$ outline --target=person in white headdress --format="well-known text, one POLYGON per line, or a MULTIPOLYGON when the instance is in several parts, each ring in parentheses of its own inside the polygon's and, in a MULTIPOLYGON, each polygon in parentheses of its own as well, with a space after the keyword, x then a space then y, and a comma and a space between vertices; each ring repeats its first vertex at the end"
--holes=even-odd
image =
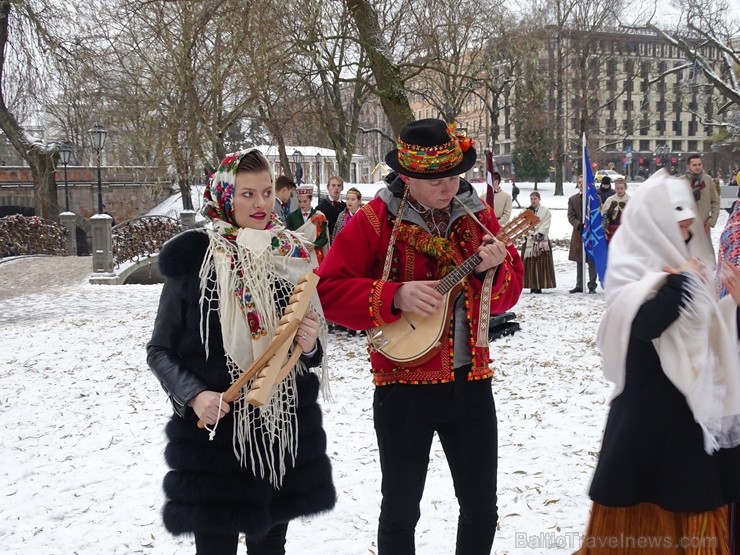
POLYGON ((696 256, 704 252, 691 232, 697 207, 685 182, 660 171, 643 184, 634 195, 610 244, 605 289, 607 307, 598 334, 605 377, 615 385, 601 451, 589 495, 594 502, 588 531, 579 555, 634 554, 635 544, 611 545, 609 538, 666 537, 675 546, 684 537, 709 547, 709 539, 714 537, 718 548, 700 553, 729 555, 730 529, 729 505, 740 500, 740 383, 740 344, 737 325, 740 300, 740 270, 728 267, 724 280, 730 294, 718 301, 710 268, 696 256))

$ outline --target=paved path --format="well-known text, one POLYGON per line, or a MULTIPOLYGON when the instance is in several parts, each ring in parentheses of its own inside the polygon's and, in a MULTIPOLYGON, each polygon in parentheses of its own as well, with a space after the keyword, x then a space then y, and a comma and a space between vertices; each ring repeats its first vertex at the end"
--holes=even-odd
POLYGON ((75 256, 29 256, 0 261, 0 301, 29 294, 48 292, 57 289, 64 289, 87 281, 92 272, 92 257, 88 256, 81 257, 75 256))

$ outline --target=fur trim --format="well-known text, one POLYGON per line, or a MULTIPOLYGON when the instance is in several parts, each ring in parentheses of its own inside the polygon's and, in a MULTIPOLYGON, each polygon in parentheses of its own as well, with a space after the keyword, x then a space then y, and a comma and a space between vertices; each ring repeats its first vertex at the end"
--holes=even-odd
POLYGON ((187 230, 175 236, 166 242, 162 248, 158 257, 158 266, 162 275, 168 278, 178 277, 187 273, 196 272, 200 269, 204 256, 209 244, 208 236, 204 228, 195 230, 187 230))

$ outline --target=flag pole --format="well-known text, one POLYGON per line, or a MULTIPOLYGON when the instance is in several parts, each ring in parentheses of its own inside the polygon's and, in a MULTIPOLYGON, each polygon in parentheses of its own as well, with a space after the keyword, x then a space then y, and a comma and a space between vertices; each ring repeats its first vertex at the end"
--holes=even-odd
MULTIPOLYGON (((582 207, 581 220, 584 225, 586 221, 587 197, 588 188, 589 184, 587 183, 588 171, 586 164, 588 160, 586 154, 586 136, 584 131, 582 138, 582 165, 583 181, 581 191, 582 199, 582 207)), ((585 293, 587 288, 588 270, 586 256, 585 243, 583 239, 583 232, 581 232, 581 250, 582 258, 581 262, 582 268, 582 285, 581 292, 585 293)))

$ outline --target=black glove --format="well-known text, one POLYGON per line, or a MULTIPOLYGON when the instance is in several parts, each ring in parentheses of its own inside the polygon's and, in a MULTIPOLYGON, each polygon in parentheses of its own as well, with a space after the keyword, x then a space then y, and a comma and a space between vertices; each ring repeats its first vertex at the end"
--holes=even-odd
POLYGON ((582 232, 584 228, 584 224, 583 223, 579 223, 577 226, 577 231, 582 232))

